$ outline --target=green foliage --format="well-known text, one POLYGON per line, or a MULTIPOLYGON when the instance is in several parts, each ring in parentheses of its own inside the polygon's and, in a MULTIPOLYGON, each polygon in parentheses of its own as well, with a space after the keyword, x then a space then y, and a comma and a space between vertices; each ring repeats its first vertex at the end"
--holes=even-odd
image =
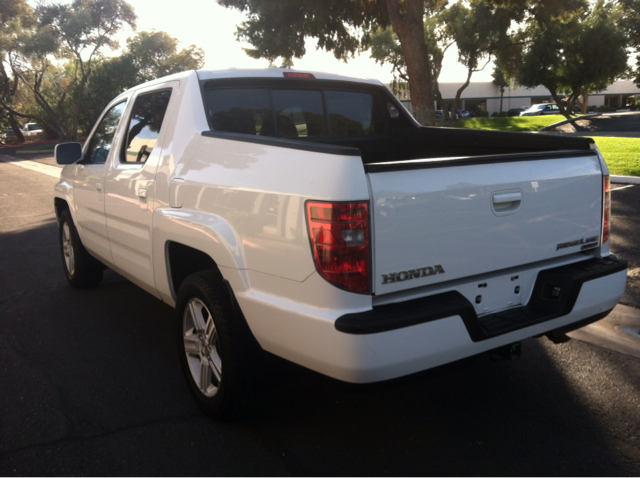
POLYGON ((510 131, 537 131, 546 126, 548 126, 564 119, 561 115, 549 115, 545 116, 515 117, 483 117, 469 118, 456 122, 456 127, 471 129, 480 129, 510 131))
POLYGON ((351 2, 339 0, 329 0, 320 2, 313 0, 218 0, 218 3, 226 7, 232 7, 247 13, 248 19, 239 26, 237 32, 238 38, 251 44, 255 48, 246 50, 252 58, 267 58, 272 64, 279 58, 289 59, 302 57, 305 53, 305 37, 316 38, 318 48, 333 52, 336 58, 347 59, 368 42, 370 32, 377 27, 384 27, 389 24, 385 2, 370 0, 351 2))
POLYGON ((636 66, 631 75, 633 77, 636 84, 640 84, 640 0, 620 0, 619 3, 622 10, 622 16, 620 24, 627 34, 629 39, 629 47, 634 49, 636 54, 636 66))
POLYGON ((137 72, 136 84, 179 72, 201 68, 204 63, 204 51, 194 45, 178 50, 179 40, 162 31, 154 31, 150 32, 140 32, 133 38, 127 40, 128 51, 126 55, 137 72))
POLYGON ((35 120, 58 137, 73 140, 77 134, 79 119, 86 88, 96 56, 105 48, 114 48, 118 46, 115 35, 125 24, 135 27, 135 15, 130 5, 122 0, 75 0, 71 3, 38 4, 32 12, 24 13, 19 29, 13 33, 11 47, 4 45, 3 68, 8 68, 12 78, 18 79, 23 91, 29 94, 33 105, 30 112, 14 101, 10 105, 6 100, 0 104, 13 115, 35 120), (52 56, 63 61, 63 66, 53 65, 52 56))
MULTIPOLYGON (((393 82, 400 80, 406 84, 409 80, 404 53, 397 35, 391 27, 377 29, 370 35, 370 57, 381 65, 388 64, 392 67, 393 82)), ((434 88, 437 88, 437 81, 441 71, 445 51, 454 41, 440 28, 444 17, 441 10, 425 18, 424 25, 424 39, 431 66, 431 74, 434 81, 434 88)), ((433 92, 437 96, 437 91, 433 92)))
POLYGON ((90 129, 97 120, 100 114, 111 100, 127 89, 153 79, 184 71, 201 68, 204 62, 204 51, 192 45, 187 48, 178 49, 179 43, 177 39, 160 30, 150 32, 140 32, 134 37, 127 40, 128 49, 120 57, 102 58, 96 61, 87 89, 83 108, 80 115, 80 129, 88 133, 90 129))
POLYGON ((107 58, 98 59, 94 65, 92 74, 89 80, 81 112, 79 118, 79 130, 86 134, 90 131, 96 121, 101 113, 110 101, 122 92, 136 84, 137 72, 133 64, 127 54, 119 57, 107 58))
POLYGON ((516 74, 517 81, 521 86, 532 87, 543 85, 548 89, 565 114, 560 99, 560 94, 567 94, 567 111, 572 111, 573 107, 580 96, 589 92, 600 91, 612 83, 625 72, 627 65, 627 39, 624 31, 618 27, 621 17, 621 11, 616 5, 598 0, 589 11, 586 5, 554 17, 547 13, 534 16, 528 20, 526 28, 518 34, 523 46, 520 65, 516 74))
POLYGON ((599 137, 593 137, 593 138, 601 152, 609 168, 611 174, 617 175, 636 176, 640 176, 640 138, 599 137))

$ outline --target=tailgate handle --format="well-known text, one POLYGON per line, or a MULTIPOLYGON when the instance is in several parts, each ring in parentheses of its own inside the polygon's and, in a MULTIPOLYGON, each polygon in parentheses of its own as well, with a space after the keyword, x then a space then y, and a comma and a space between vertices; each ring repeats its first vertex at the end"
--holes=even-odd
POLYGON ((522 199, 522 194, 519 192, 514 192, 510 193, 496 194, 493 197, 493 203, 497 205, 498 204, 510 203, 515 202, 520 202, 522 199))
POLYGON ((519 211, 522 204, 522 190, 512 190, 492 194, 492 205, 493 213, 498 216, 502 216, 514 214, 519 211))

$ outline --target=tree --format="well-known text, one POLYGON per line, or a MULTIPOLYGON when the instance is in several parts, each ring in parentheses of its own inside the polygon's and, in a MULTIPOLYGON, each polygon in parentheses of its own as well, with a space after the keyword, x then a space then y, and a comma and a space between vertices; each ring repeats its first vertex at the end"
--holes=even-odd
MULTIPOLYGON (((439 78, 442 68, 443 59, 446 51, 453 43, 453 39, 448 36, 446 30, 441 28, 442 10, 429 15, 424 22, 424 39, 429 57, 429 63, 431 68, 432 86, 432 97, 442 104, 445 112, 445 118, 449 120, 449 108, 444 102, 439 86, 439 78)), ((389 63, 392 68, 393 81, 392 85, 398 84, 398 78, 406 85, 409 81, 405 58, 398 38, 390 26, 372 33, 370 41, 372 58, 382 65, 389 63)))
POLYGON ((504 72, 499 66, 495 66, 493 72, 492 71, 493 83, 499 88, 501 96, 500 99, 500 112, 504 111, 503 110, 503 97, 505 89, 510 86, 510 84, 505 76, 504 72))
POLYGON ((237 37, 250 43, 254 47, 246 52, 254 58, 267 58, 272 64, 278 57, 290 62, 291 58, 301 58, 305 52, 305 37, 316 38, 318 48, 333 52, 336 58, 347 61, 357 50, 368 47, 372 31, 390 26, 398 37, 404 55, 416 119, 423 124, 435 125, 435 111, 433 103, 433 85, 432 70, 427 49, 424 40, 424 21, 425 11, 437 4, 442 4, 444 0, 363 0, 356 2, 337 0, 218 0, 219 4, 246 12, 249 18, 238 27, 237 37))
POLYGON ((82 130, 89 131, 107 104, 115 97, 127 89, 142 83, 164 76, 184 71, 201 68, 204 63, 204 51, 194 45, 178 50, 179 43, 177 39, 162 31, 139 32, 135 37, 127 39, 127 49, 121 56, 108 58, 99 58, 95 63, 85 97, 84 106, 80 115, 80 125, 82 130))
POLYGON ((151 80, 160 77, 184 71, 201 68, 204 63, 204 51, 194 45, 178 50, 179 40, 162 31, 153 31, 151 32, 139 32, 136 37, 127 40, 128 51, 127 55, 137 72, 136 84, 151 80))
MULTIPOLYGON (((501 64, 518 65, 514 75, 518 84, 528 87, 545 86, 565 116, 569 115, 580 96, 588 96, 588 92, 603 90, 627 69, 626 34, 619 26, 621 12, 613 3, 605 4, 603 0, 598 0, 589 11, 587 3, 573 10, 566 10, 557 16, 551 15, 547 12, 535 12, 528 19, 525 28, 516 34, 521 50, 515 54, 519 61, 507 60, 501 64), (567 107, 562 102, 562 95, 566 95, 567 107)), ((586 111, 586 103, 582 106, 586 111)))
POLYGON ((636 67, 633 73, 634 80, 636 84, 640 84, 640 0, 620 0, 620 4, 622 11, 622 16, 620 24, 626 31, 629 39, 629 46, 635 50, 636 56, 636 67))
POLYGON ((444 20, 445 27, 449 32, 449 36, 454 39, 458 49, 458 61, 467 68, 467 76, 464 82, 457 90, 453 105, 453 110, 458 111, 461 95, 468 86, 473 73, 482 70, 488 63, 495 50, 499 47, 501 42, 508 41, 507 31, 511 23, 513 12, 509 9, 495 6, 481 2, 472 2, 468 6, 462 3, 456 3, 445 11, 444 20), (485 61, 484 65, 480 68, 480 61, 485 61))
MULTIPOLYGON (((14 105, 18 94, 19 81, 17 77, 9 75, 11 68, 10 66, 14 60, 17 38, 23 28, 31 23, 33 19, 32 14, 32 10, 24 0, 0 0, 0 22, 3 26, 0 30, 0 104, 14 105), (5 63, 9 65, 9 72, 5 67, 5 63)), ((3 108, 6 119, 19 142, 23 142, 24 138, 15 114, 7 109, 3 108)))
MULTIPOLYGON (((476 2, 469 5, 458 3, 433 13, 424 23, 425 41, 432 71, 433 93, 438 102, 443 105, 445 121, 456 117, 448 112, 454 112, 459 109, 461 95, 468 86, 473 73, 482 70, 491 57, 494 50, 500 46, 500 42, 508 41, 506 34, 513 15, 511 11, 505 8, 492 6, 485 3, 476 2), (453 105, 445 103, 440 90, 438 81, 445 52, 454 42, 458 47, 458 61, 467 68, 467 75, 465 80, 457 90, 453 105), (480 68, 480 62, 486 60, 485 64, 480 68)), ((397 38, 389 28, 375 33, 371 36, 372 56, 379 63, 389 62, 392 66, 393 72, 403 78, 409 77, 405 67, 405 59, 397 38)))
POLYGON ((42 116, 32 114, 26 115, 2 102, 2 106, 18 116, 33 118, 43 123, 63 139, 73 139, 77 137, 78 125, 86 88, 96 56, 105 48, 114 48, 118 46, 114 35, 126 24, 135 27, 135 15, 130 5, 122 0, 75 0, 70 4, 39 4, 35 10, 36 20, 33 27, 22 32, 15 51, 17 55, 16 60, 10 64, 12 75, 20 80, 29 91, 43 112, 42 116), (53 57, 67 60, 66 64, 68 76, 57 84, 62 87, 59 95, 50 98, 43 89, 43 84, 61 71, 51 61, 53 57), (75 99, 71 112, 65 110, 64 104, 72 91, 75 99))

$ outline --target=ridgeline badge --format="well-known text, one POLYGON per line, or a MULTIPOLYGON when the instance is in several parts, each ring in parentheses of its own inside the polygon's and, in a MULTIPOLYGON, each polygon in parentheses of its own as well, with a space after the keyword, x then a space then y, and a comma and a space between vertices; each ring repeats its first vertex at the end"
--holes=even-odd
POLYGON ((404 271, 394 273, 382 274, 383 281, 382 284, 387 284, 420 278, 443 273, 445 272, 441 265, 436 265, 432 267, 425 267, 404 271))
POLYGON ((556 251, 563 249, 572 247, 581 246, 581 250, 591 249, 589 248, 597 247, 599 242, 599 236, 592 236, 594 237, 589 237, 576 240, 568 242, 557 244, 557 248, 556 251))

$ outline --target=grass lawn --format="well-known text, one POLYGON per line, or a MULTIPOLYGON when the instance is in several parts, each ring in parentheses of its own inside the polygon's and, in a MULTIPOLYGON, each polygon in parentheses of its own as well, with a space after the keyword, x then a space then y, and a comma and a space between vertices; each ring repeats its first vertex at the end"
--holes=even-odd
POLYGON ((455 127, 460 128, 497 130, 506 131, 537 131, 546 126, 556 123, 565 119, 563 115, 549 115, 545 116, 513 117, 498 117, 476 118, 471 118, 460 120, 455 123, 455 127))
POLYGON ((610 170, 610 173, 614 175, 635 176, 640 176, 640 138, 606 137, 593 137, 605 160, 610 170))
MULTIPOLYGON (((602 137, 594 136, 593 138, 605 159, 612 175, 640 176, 640 138, 612 137, 602 137)), ((461 128, 512 131, 537 131, 541 128, 563 120, 564 116, 558 115, 549 115, 551 116, 472 118, 457 121, 455 127, 461 128)))

